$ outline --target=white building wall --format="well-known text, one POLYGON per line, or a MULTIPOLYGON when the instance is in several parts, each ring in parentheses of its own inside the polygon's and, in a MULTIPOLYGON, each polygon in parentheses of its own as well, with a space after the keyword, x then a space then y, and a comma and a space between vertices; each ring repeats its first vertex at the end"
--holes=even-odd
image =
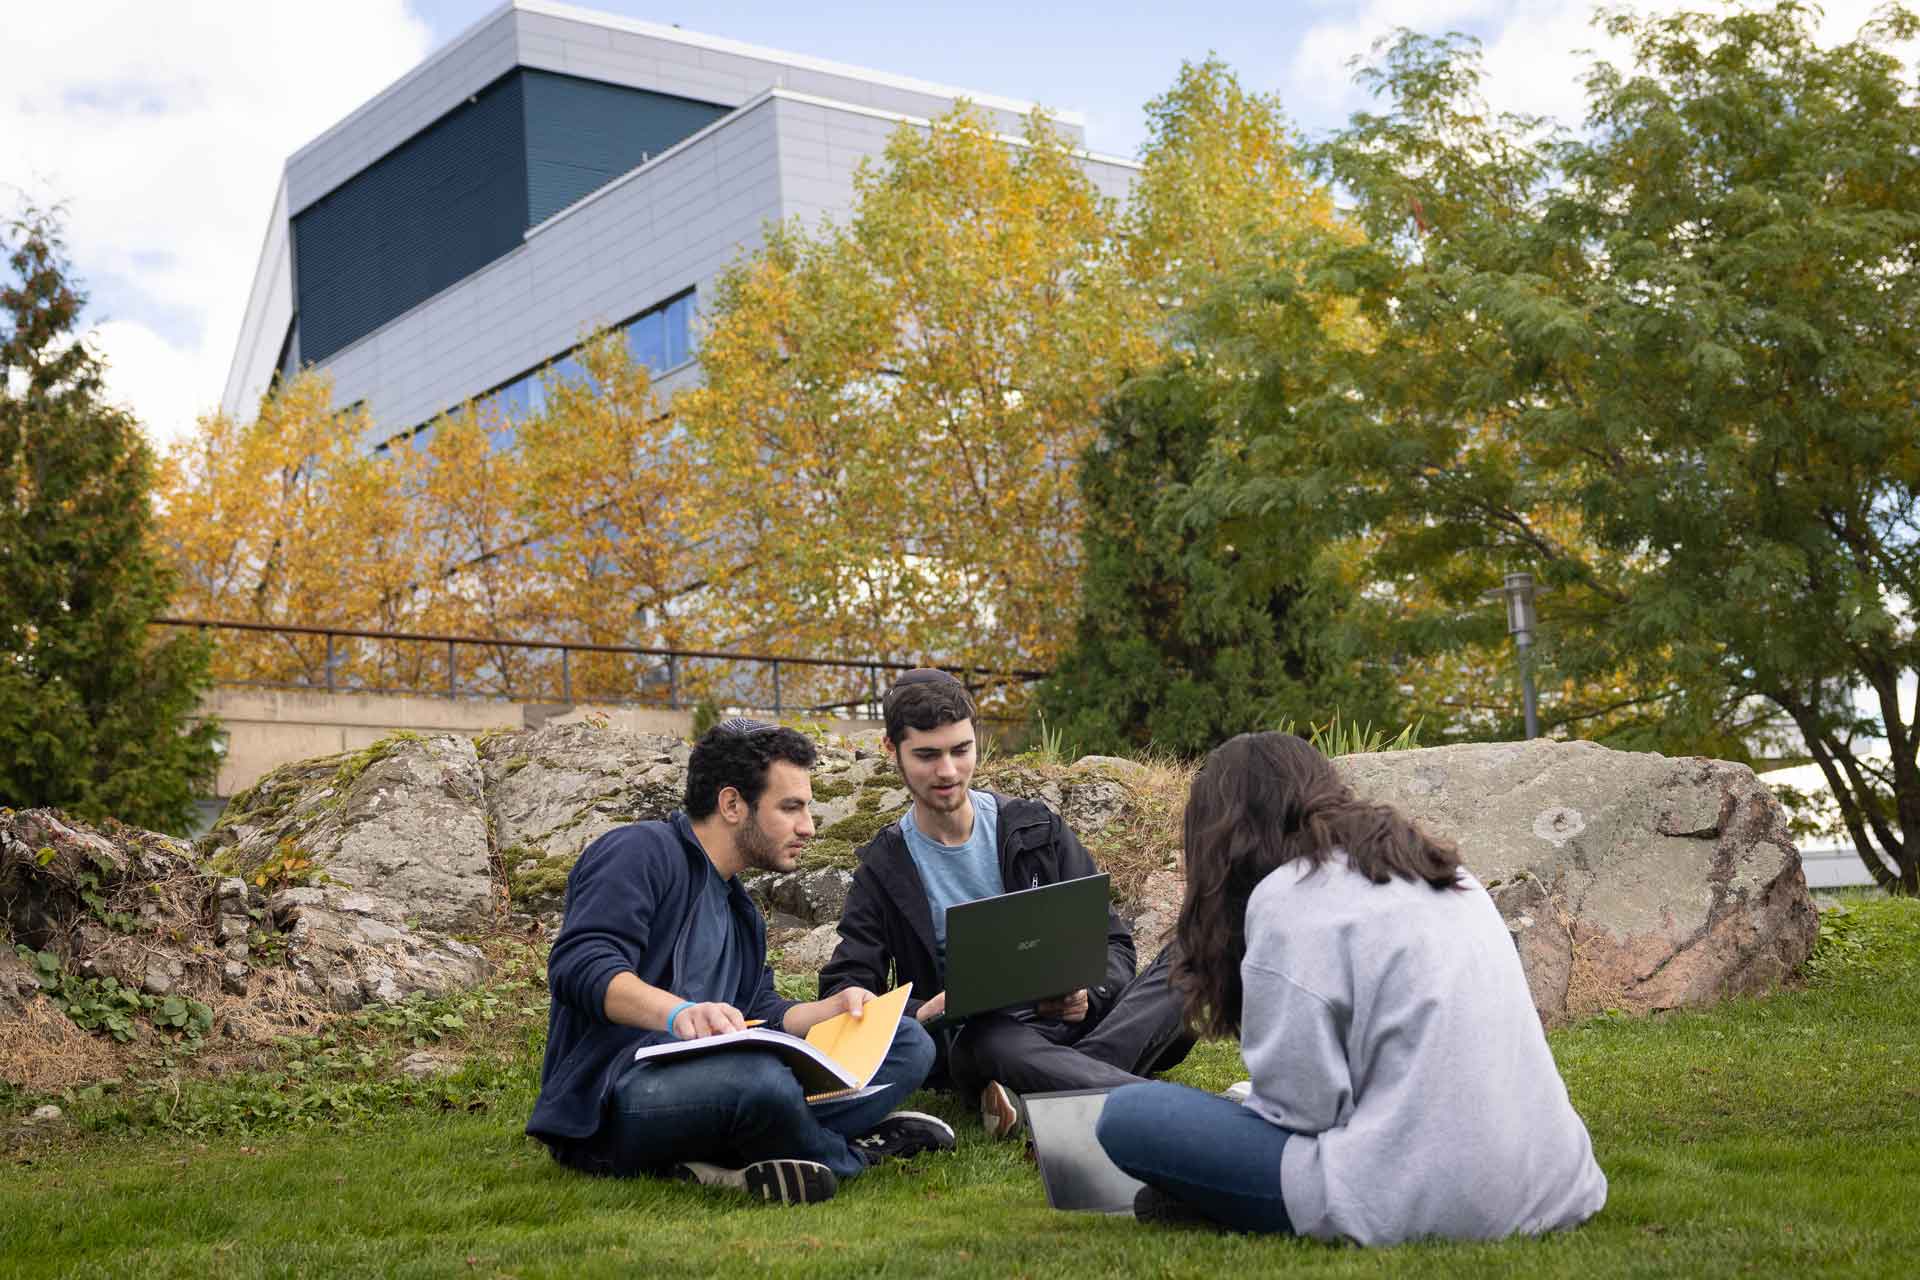
POLYGON ((232 415, 249 415, 270 385, 294 310, 290 225, 287 213, 287 190, 284 176, 276 191, 275 202, 243 320, 240 337, 222 398, 223 408, 232 415))
MULTIPOLYGON (((769 88, 782 87, 882 110, 923 117, 948 111, 956 97, 969 97, 993 117, 997 128, 1015 132, 1034 104, 938 86, 540 0, 518 0, 482 20, 454 42, 293 155, 288 162, 289 215, 296 213, 517 65, 739 107, 769 88)), ((1080 117, 1064 113, 1059 124, 1076 141, 1084 136, 1080 117)))

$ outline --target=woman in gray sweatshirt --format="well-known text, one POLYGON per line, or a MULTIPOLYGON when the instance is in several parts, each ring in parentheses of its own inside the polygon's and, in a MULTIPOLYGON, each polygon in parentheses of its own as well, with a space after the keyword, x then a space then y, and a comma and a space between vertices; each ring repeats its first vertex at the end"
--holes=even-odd
POLYGON ((1189 1021, 1203 1033, 1239 1035, 1253 1085, 1246 1105, 1166 1082, 1127 1086, 1109 1095, 1097 1134, 1115 1164, 1147 1184, 1135 1206, 1142 1218, 1197 1216, 1240 1230, 1285 1232, 1372 1245, 1422 1238, 1491 1239, 1576 1226, 1603 1207, 1607 1184, 1547 1047, 1511 937, 1485 890, 1460 864, 1457 854, 1390 808, 1357 800, 1322 754, 1293 734, 1240 735, 1213 752, 1193 784, 1185 822, 1186 895, 1177 927, 1176 981, 1187 991, 1189 1021))

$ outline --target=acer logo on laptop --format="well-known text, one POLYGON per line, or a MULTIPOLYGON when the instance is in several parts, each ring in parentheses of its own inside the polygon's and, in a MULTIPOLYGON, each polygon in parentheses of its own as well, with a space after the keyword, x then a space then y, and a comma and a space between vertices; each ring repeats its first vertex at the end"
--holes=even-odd
POLYGON ((1019 942, 1016 947, 1016 950, 1021 951, 1029 950, 1039 945, 1040 939, 1035 938, 1019 942))

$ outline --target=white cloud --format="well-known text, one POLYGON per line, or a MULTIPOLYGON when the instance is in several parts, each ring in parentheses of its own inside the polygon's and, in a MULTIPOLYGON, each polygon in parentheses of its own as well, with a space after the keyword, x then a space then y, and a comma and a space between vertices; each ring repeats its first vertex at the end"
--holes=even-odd
MULTIPOLYGON (((1369 56, 1374 42, 1401 26, 1434 36, 1454 29, 1476 33, 1483 41, 1485 78, 1481 87, 1494 110, 1549 116, 1568 127, 1580 128, 1586 115, 1585 76, 1598 56, 1625 65, 1625 48, 1592 24, 1595 6, 1575 0, 1364 0, 1361 4, 1339 6, 1327 19, 1310 22, 1302 37, 1289 74, 1291 101, 1316 103, 1314 117, 1338 122, 1355 109, 1376 109, 1353 83, 1347 61, 1356 55, 1369 56)), ((1852 38, 1885 0, 1826 0, 1820 30, 1823 41, 1834 44, 1852 38)), ((1631 6, 1647 13, 1649 5, 1631 6)))
POLYGON ((400 0, 331 0, 326 6, 250 0, 93 0, 38 6, 32 21, 7 23, 7 79, 0 87, 1 183, 68 206, 67 237, 77 272, 92 293, 96 345, 110 360, 109 388, 162 443, 189 430, 195 415, 218 405, 281 168, 287 156, 419 62, 430 49, 429 30, 400 0))

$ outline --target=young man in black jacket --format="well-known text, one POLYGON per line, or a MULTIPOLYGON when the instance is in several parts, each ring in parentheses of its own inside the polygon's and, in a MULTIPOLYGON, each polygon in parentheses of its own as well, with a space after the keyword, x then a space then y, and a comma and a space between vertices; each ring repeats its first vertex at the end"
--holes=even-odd
MULTIPOLYGON (((859 851, 860 862, 839 925, 840 943, 819 979, 823 997, 851 987, 883 991, 908 980, 931 997, 910 1002, 908 1010, 924 1023, 945 1011, 945 909, 958 903, 1096 874, 1096 865, 1060 817, 1044 804, 969 788, 977 760, 977 712, 965 686, 942 670, 919 669, 904 674, 885 695, 885 749, 899 770, 912 801, 909 811, 859 851)), ((1137 977, 1134 941, 1124 921, 1109 907, 1108 965, 1101 984, 1028 1005, 970 1018, 955 1032, 934 1037, 941 1051, 933 1078, 944 1073, 963 1095, 978 1095, 984 1125, 992 1136, 1007 1136, 1019 1128, 1018 1094, 1064 1089, 1118 1087, 1180 1062, 1194 1041, 1183 1024, 1182 1002, 1170 985, 1171 954, 1166 951, 1137 977)))

